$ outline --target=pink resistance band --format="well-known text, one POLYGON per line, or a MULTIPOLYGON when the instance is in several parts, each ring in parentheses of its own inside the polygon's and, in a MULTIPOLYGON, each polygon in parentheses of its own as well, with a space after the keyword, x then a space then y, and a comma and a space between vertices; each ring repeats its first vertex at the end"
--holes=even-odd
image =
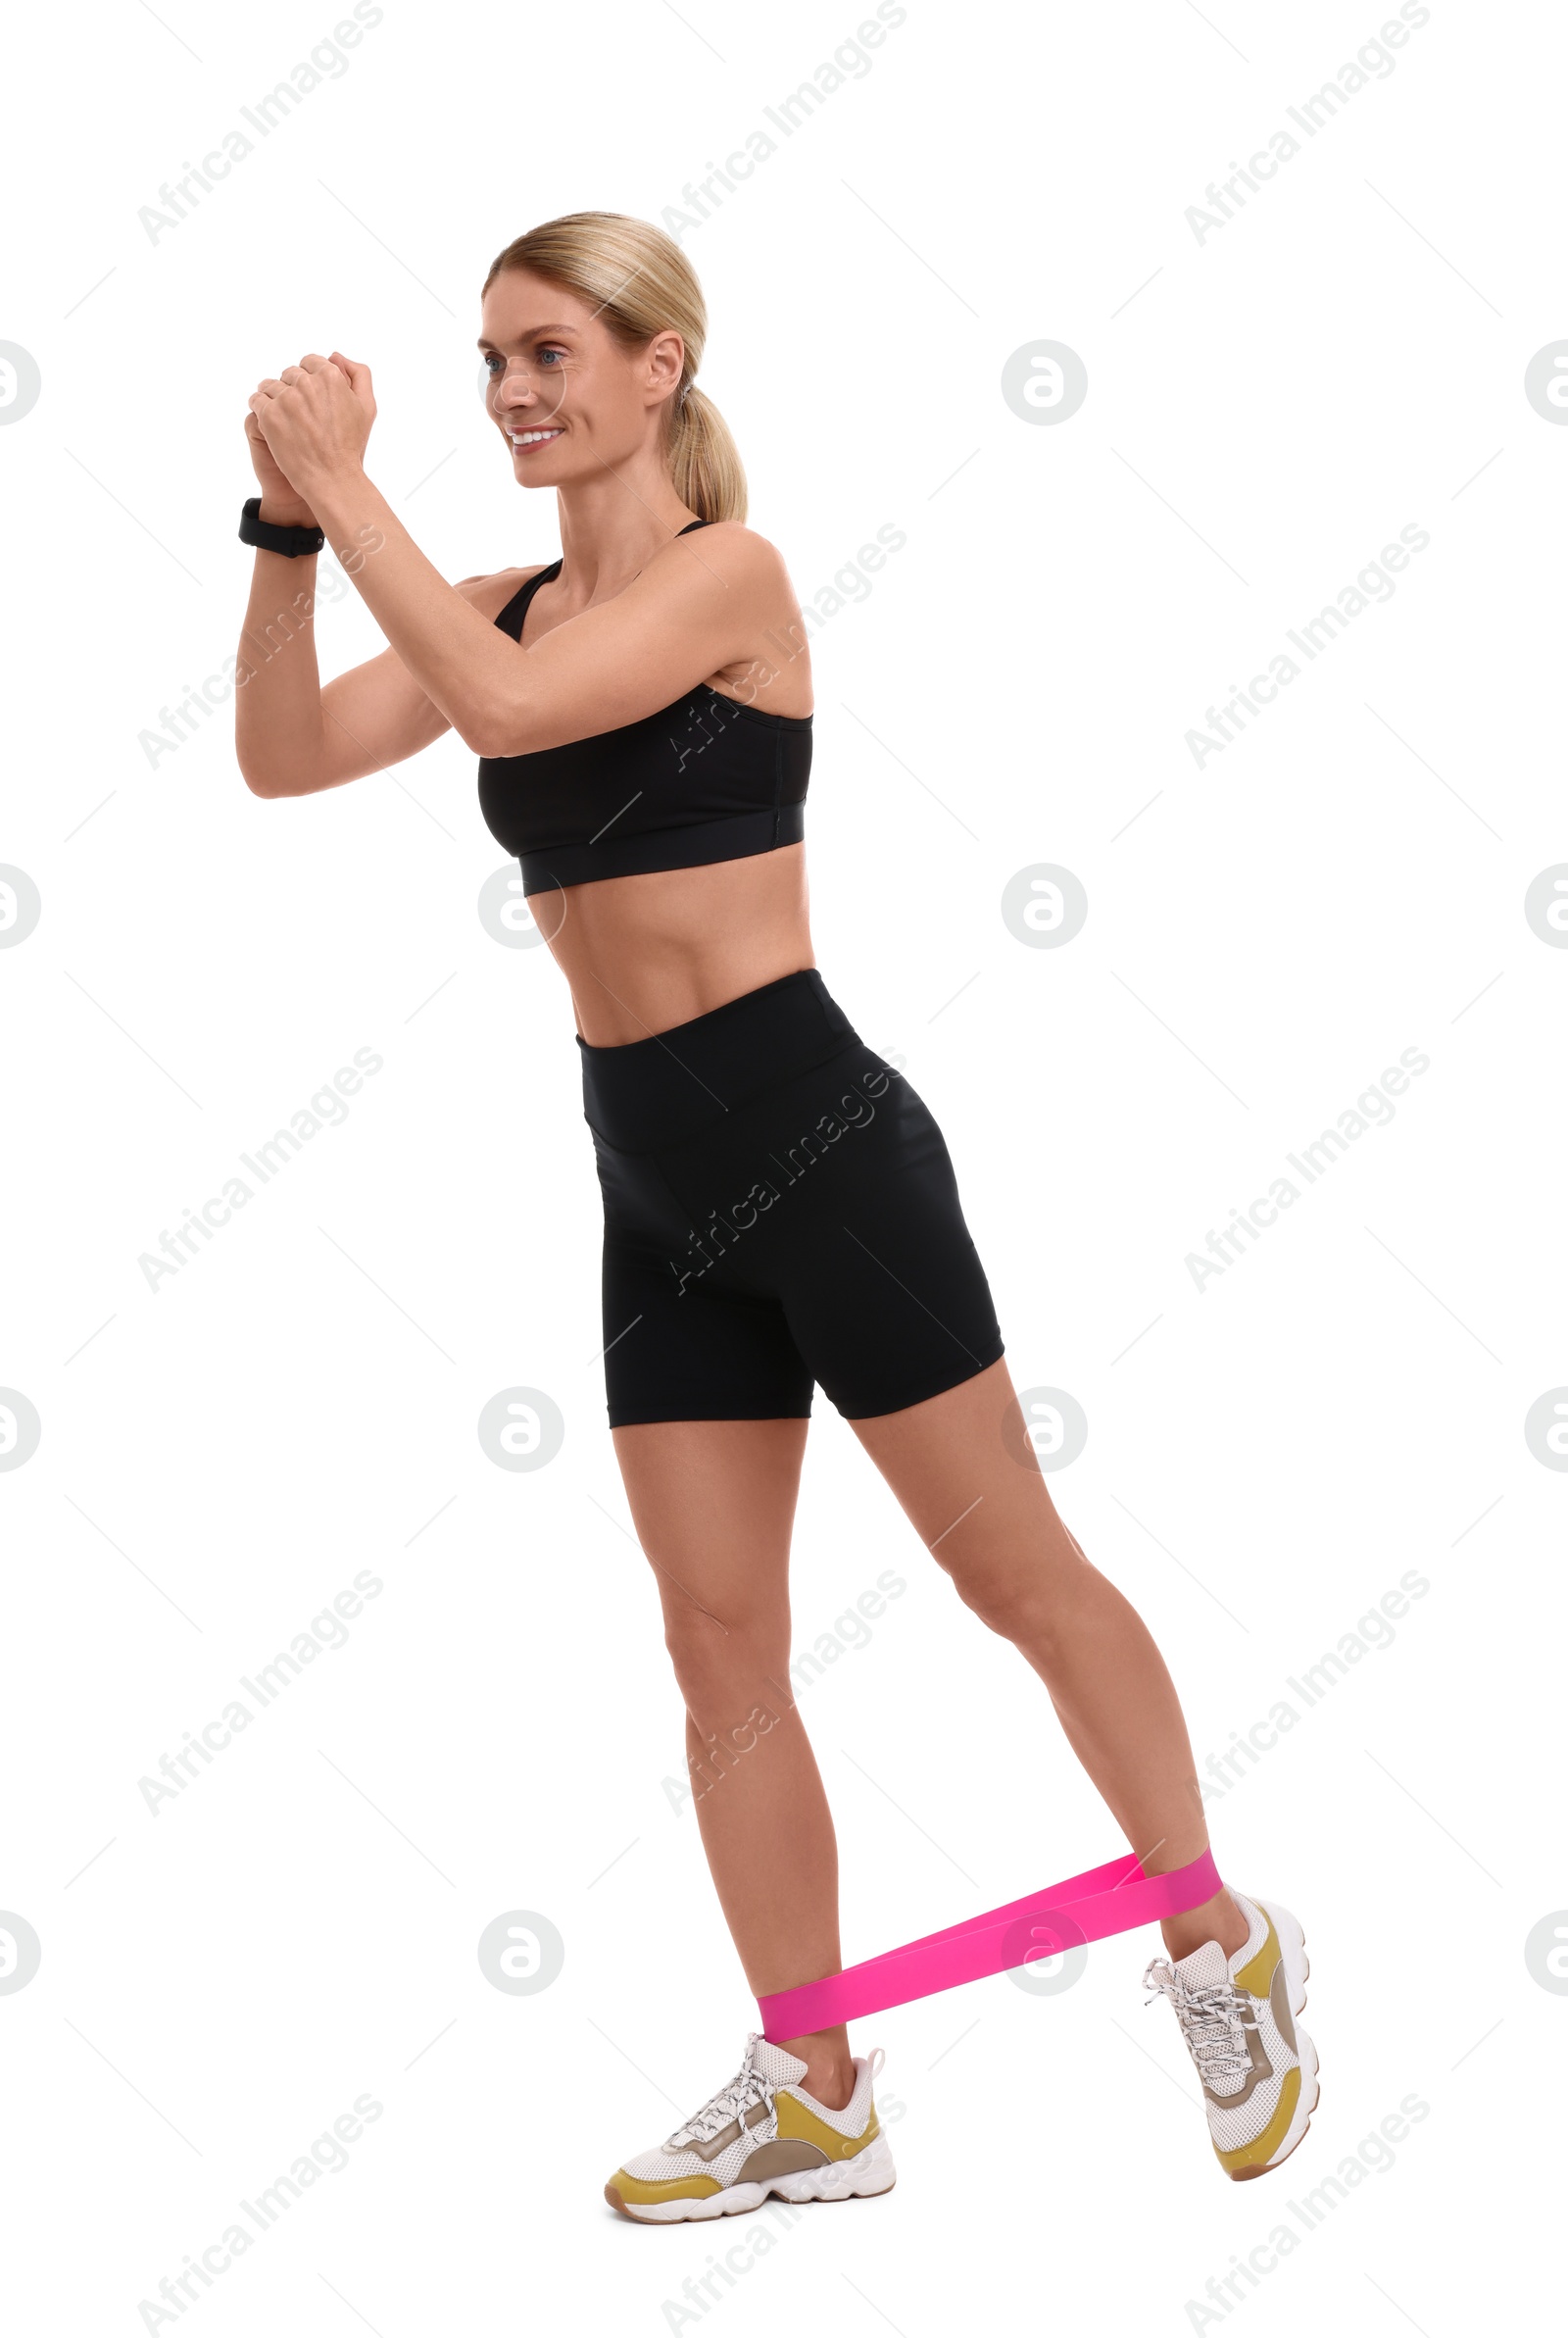
POLYGON ((1199 1907, 1222 1889, 1210 1851, 1170 1873, 1147 1876, 1139 1859, 1132 1854, 824 1978, 758 1999, 764 2038, 773 2044, 804 2036, 1199 1907))

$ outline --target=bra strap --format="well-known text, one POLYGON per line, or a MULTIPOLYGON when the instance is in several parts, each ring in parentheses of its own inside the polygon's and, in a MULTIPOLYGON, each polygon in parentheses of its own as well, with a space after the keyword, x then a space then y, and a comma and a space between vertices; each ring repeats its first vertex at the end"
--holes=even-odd
POLYGON ((520 636, 527 610, 537 588, 545 582, 554 580, 561 573, 562 562, 559 558, 556 562, 542 569, 525 582, 497 616, 493 622, 515 642, 520 642, 520 636))
MULTIPOLYGON (((497 616, 493 622, 514 641, 518 642, 532 597, 539 586, 558 577, 564 562, 559 557, 556 562, 544 568, 526 581, 497 616)), ((698 519, 676 532, 681 535, 711 523, 706 520, 698 519)))

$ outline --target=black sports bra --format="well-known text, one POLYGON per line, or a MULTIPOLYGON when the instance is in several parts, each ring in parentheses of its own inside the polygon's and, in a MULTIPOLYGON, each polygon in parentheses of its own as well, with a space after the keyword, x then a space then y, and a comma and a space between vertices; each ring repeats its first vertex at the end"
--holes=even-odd
MULTIPOLYGON (((801 842, 811 755, 812 717, 782 717, 739 704, 705 684, 665 708, 631 723, 536 752, 479 760, 478 788, 482 816, 495 838, 520 862, 526 894, 615 876, 711 865, 801 842)), ((561 574, 560 559, 527 581, 494 622, 517 642, 536 588, 561 574)), ((678 532, 709 524, 699 520, 678 532)))

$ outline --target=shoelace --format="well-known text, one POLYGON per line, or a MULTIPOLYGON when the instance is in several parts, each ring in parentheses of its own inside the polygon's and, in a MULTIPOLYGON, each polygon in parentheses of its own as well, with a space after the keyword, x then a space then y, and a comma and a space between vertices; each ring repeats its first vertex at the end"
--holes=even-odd
POLYGON ((1181 1979, 1167 1960, 1152 1960, 1144 1974, 1144 1986, 1151 1992, 1146 2005, 1162 1996, 1172 2003, 1202 2080, 1216 2095, 1234 2092, 1245 2080, 1251 2065, 1246 2040, 1249 2014, 1242 1994, 1231 1981, 1195 1987, 1181 1979))
POLYGON ((691 2140, 708 2140, 734 2119, 739 2119, 757 2101, 771 2104, 774 2088, 763 2073, 748 2063, 735 2076, 666 2140, 666 2148, 677 2148, 691 2140))

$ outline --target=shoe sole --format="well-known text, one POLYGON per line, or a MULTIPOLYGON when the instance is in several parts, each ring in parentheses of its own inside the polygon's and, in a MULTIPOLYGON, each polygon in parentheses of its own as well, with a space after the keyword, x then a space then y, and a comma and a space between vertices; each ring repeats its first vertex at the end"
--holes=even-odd
POLYGON ((897 2177, 886 2138, 880 2134, 863 2150, 850 2159, 818 2167, 777 2175, 761 2182, 740 2183, 701 2198, 685 2197, 659 2203, 627 2204, 612 2180, 605 2188, 605 2199, 618 2214, 638 2223, 671 2224, 753 2212, 774 2193, 792 2204, 822 2203, 878 2196, 893 2189, 897 2177))
POLYGON ((1234 2172, 1232 2181, 1250 2180, 1272 2171, 1284 2163, 1303 2140, 1320 2098, 1318 2058, 1312 2039, 1299 2027, 1298 2017, 1304 2009, 1310 1965, 1306 1955, 1303 1930, 1295 1915, 1277 1904, 1254 1901, 1270 1919, 1279 1939, 1287 1977, 1289 2001, 1302 2079, 1296 2110, 1279 2148, 1267 2163, 1234 2172))

